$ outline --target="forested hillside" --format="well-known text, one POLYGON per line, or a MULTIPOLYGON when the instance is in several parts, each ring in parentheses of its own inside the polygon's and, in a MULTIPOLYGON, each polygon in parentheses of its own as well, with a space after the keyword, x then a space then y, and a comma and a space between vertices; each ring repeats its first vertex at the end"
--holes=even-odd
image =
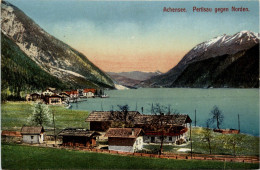
POLYGON ((1 88, 2 100, 9 99, 17 99, 21 98, 20 95, 23 92, 30 90, 30 91, 43 89, 49 86, 52 87, 56 87, 62 89, 69 88, 57 78, 51 75, 43 70, 31 59, 24 53, 20 49, 13 41, 3 34, 1 34, 1 43, 2 47, 1 60, 1 88))

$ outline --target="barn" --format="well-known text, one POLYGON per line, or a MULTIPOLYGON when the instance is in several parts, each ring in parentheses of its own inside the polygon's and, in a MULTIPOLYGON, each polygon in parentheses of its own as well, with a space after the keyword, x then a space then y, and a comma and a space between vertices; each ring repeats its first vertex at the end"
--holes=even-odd
POLYGON ((43 143, 44 139, 44 128, 41 126, 23 126, 21 130, 22 139, 24 143, 37 144, 43 143))
POLYGON ((108 149, 110 150, 119 151, 130 152, 134 152, 143 148, 143 137, 144 133, 142 129, 140 128, 108 128, 110 129, 106 132, 105 137, 108 137, 108 149))
MULTIPOLYGON (((106 131, 110 128, 112 122, 115 121, 116 121, 114 117, 113 119, 113 115, 119 115, 122 113, 119 111, 92 111, 89 115, 87 119, 85 121, 90 123, 90 130, 99 131, 105 132, 106 131)), ((134 116, 139 115, 141 114, 137 111, 128 111, 128 117, 136 117, 134 116)))
POLYGON ((97 132, 93 131, 91 131, 81 128, 67 128, 63 130, 59 133, 59 136, 62 136, 63 146, 72 146, 79 147, 81 146, 86 147, 95 147, 96 145, 96 138, 101 135, 97 132))

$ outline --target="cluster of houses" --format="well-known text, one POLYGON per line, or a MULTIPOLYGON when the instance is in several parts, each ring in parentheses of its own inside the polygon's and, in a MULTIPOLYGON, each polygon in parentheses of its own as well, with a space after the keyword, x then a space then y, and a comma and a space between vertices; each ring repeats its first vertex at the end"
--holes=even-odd
MULTIPOLYGON (((170 125, 171 123, 169 130, 163 134, 162 131, 155 130, 148 127, 147 126, 152 119, 154 115, 143 115, 138 112, 134 111, 129 111, 129 116, 135 115, 133 125, 133 127, 129 128, 113 128, 112 125, 115 120, 111 116, 113 111, 92 111, 89 115, 85 121, 90 123, 90 130, 83 129, 79 128, 67 128, 63 130, 58 134, 62 139, 62 145, 66 147, 66 146, 75 147, 87 147, 92 148, 97 146, 97 140, 103 133, 103 138, 107 138, 108 142, 108 150, 131 152, 135 152, 143 149, 143 144, 157 144, 161 142, 162 135, 164 137, 164 143, 171 144, 180 144, 189 140, 187 135, 188 129, 188 124, 191 124, 192 121, 189 116, 184 114, 171 116, 170 125)), ((23 142, 28 143, 43 143, 44 133, 43 127, 33 127, 23 126, 21 131, 23 142)), ((118 111, 118 115, 122 113, 118 111)))
POLYGON ((39 101, 43 102, 47 104, 54 105, 60 105, 65 103, 74 102, 78 100, 80 98, 88 98, 99 97, 103 97, 106 95, 102 94, 102 90, 95 89, 91 88, 80 89, 67 91, 61 91, 57 90, 54 88, 47 88, 46 90, 41 93, 37 93, 27 94, 26 99, 28 101, 39 101))

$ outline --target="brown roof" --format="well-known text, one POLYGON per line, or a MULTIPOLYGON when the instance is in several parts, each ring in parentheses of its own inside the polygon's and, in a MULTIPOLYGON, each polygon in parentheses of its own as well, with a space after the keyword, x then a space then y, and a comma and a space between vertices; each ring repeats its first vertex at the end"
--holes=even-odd
MULTIPOLYGON (((86 120, 86 122, 99 121, 97 122, 108 121, 114 121, 111 117, 111 111, 95 111, 91 112, 86 120)), ((166 115, 164 116, 172 121, 168 122, 171 124, 179 125, 183 125, 186 123, 191 123, 192 121, 188 115, 184 114, 174 114, 172 115, 166 115)), ((134 124, 149 124, 149 122, 151 122, 156 115, 143 115, 136 111, 128 111, 129 115, 135 115, 134 118, 134 124)), ((118 111, 113 111, 115 112, 119 114, 121 113, 118 111)))
MULTIPOLYGON (((115 120, 111 118, 111 111, 92 111, 89 115, 87 119, 86 118, 86 122, 97 121, 113 121, 115 120)), ((135 115, 139 115, 141 114, 137 111, 128 111, 128 116, 135 115)), ((118 114, 122 113, 119 111, 113 111, 114 113, 118 114)))
POLYGON ((42 134, 40 133, 45 131, 44 130, 42 126, 23 126, 21 130, 21 134, 24 135, 29 135, 38 134, 42 134))
POLYGON ((100 136, 101 134, 97 132, 93 131, 86 130, 84 129, 72 128, 68 128, 63 130, 58 134, 61 136, 83 136, 87 137, 96 136, 100 136))
POLYGON ((143 134, 143 130, 140 128, 109 128, 105 135, 105 137, 109 137, 122 138, 136 138, 141 135, 142 132, 143 134), (134 135, 132 135, 132 130, 134 131, 134 135))
MULTIPOLYGON (((169 120, 168 122, 169 124, 178 125, 184 125, 186 123, 191 123, 192 121, 188 115, 182 114, 174 114, 170 115, 166 115, 164 117, 166 118, 163 118, 169 120)), ((151 122, 154 118, 155 117, 160 115, 137 115, 135 118, 135 120, 134 124, 149 124, 149 122, 151 122)))
POLYGON ((21 137, 21 133, 17 131, 9 131, 3 130, 1 135, 4 136, 10 136, 17 137, 21 137))

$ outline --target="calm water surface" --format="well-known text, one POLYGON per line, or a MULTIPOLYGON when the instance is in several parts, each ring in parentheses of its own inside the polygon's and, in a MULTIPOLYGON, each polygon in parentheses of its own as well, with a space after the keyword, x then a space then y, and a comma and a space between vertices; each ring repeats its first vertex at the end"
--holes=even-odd
POLYGON ((147 114, 151 114, 151 105, 158 103, 165 106, 170 106, 172 110, 177 110, 179 113, 188 114, 194 122, 195 112, 195 108, 197 113, 197 126, 205 126, 206 119, 211 118, 209 114, 213 107, 213 106, 217 105, 224 115, 224 120, 222 128, 231 128, 238 129, 238 113, 240 116, 240 126, 241 132, 259 136, 259 89, 206 89, 172 88, 140 88, 142 89, 118 90, 114 90, 104 91, 111 97, 107 98, 91 98, 86 101, 72 104, 72 109, 81 110, 86 110, 90 111, 95 110, 118 110, 117 105, 122 105, 127 104, 130 106, 130 110, 137 110, 142 114, 141 107, 143 107, 143 113, 147 114))

